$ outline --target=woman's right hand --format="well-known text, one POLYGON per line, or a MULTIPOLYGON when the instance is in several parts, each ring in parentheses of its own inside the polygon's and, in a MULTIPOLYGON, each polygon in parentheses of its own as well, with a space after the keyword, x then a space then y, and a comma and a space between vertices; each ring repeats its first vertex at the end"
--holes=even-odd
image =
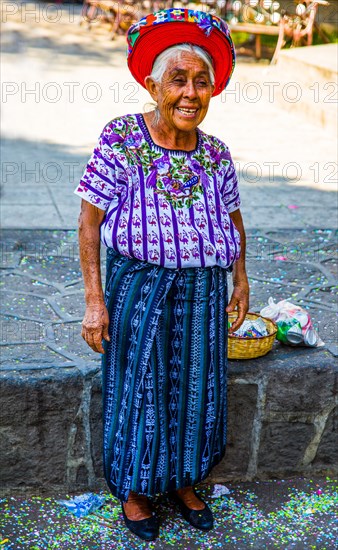
POLYGON ((81 335, 88 345, 97 353, 104 353, 104 349, 102 344, 102 340, 111 341, 108 333, 109 323, 109 315, 106 307, 104 303, 101 304, 87 305, 84 318, 82 324, 82 331, 81 335))

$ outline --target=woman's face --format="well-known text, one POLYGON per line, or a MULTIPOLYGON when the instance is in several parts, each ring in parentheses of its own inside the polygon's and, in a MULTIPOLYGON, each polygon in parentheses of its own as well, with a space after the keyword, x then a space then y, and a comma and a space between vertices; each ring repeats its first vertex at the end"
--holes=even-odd
POLYGON ((162 83, 156 83, 148 76, 146 80, 147 89, 157 103, 162 121, 172 128, 185 132, 190 132, 195 130, 198 125, 202 122, 206 115, 214 87, 211 83, 208 68, 204 61, 193 53, 186 52, 182 52, 179 58, 170 60, 162 79, 162 83))

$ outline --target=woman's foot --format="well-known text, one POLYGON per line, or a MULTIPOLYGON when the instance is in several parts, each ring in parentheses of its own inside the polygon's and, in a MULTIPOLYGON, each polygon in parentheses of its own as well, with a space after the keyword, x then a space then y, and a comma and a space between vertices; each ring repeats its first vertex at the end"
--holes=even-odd
POLYGON ((192 486, 176 490, 176 492, 179 497, 184 503, 188 508, 195 510, 203 510, 205 507, 205 503, 201 500, 198 497, 195 493, 192 486))
POLYGON ((130 531, 142 539, 147 541, 154 540, 159 536, 159 521, 156 514, 152 514, 147 497, 143 495, 140 495, 131 491, 129 494, 127 502, 121 502, 122 511, 125 523, 130 531))
POLYGON ((192 487, 188 487, 183 489, 179 489, 175 491, 170 492, 169 496, 178 504, 183 516, 192 526, 202 530, 207 531, 213 528, 213 515, 211 510, 207 504, 200 499, 198 495, 192 487))
POLYGON ((127 502, 123 502, 123 507, 127 518, 133 521, 139 521, 151 517, 152 513, 150 508, 148 499, 146 496, 130 491, 127 502))

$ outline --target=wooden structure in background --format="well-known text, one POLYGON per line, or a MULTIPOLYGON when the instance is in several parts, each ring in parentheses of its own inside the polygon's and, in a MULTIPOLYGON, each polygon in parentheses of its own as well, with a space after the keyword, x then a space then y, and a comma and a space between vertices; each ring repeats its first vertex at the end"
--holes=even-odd
MULTIPOLYGON (((280 27, 276 25, 271 25, 269 26, 264 24, 250 23, 241 23, 231 24, 230 22, 229 26, 232 34, 238 32, 251 34, 255 36, 255 42, 254 55, 258 61, 261 57, 261 35, 280 36, 280 27)), ((276 53, 277 47, 275 51, 276 53)))
MULTIPOLYGON (((313 39, 313 32, 315 28, 319 31, 315 21, 319 5, 326 6, 330 4, 325 0, 305 0, 297 5, 295 14, 290 14, 283 10, 278 24, 256 23, 250 20, 242 22, 228 23, 232 33, 240 32, 250 34, 255 36, 255 48, 252 50, 246 50, 247 53, 254 53, 257 60, 261 58, 261 35, 278 36, 277 42, 273 56, 271 60, 271 64, 275 64, 278 58, 279 52, 286 43, 287 39, 291 39, 291 47, 295 47, 305 45, 312 45, 313 39)), ((247 5, 243 7, 248 9, 247 11, 252 17, 254 10, 247 5)), ((264 0, 260 2, 264 5, 264 0)))
MULTIPOLYGON (((327 7, 330 3, 325 0, 309 0, 299 1, 295 14, 290 14, 282 9, 278 24, 273 24, 271 18, 272 14, 264 8, 267 0, 258 0, 255 9, 251 0, 245 0, 238 12, 228 23, 232 33, 247 33, 254 36, 254 48, 245 48, 239 49, 239 53, 248 53, 260 60, 262 53, 261 36, 266 35, 278 37, 271 63, 276 63, 280 51, 288 39, 291 39, 291 46, 312 45, 314 27, 319 31, 315 21, 319 4, 327 7)), ((102 21, 111 25, 111 38, 113 39, 117 33, 125 34, 130 26, 147 13, 174 7, 174 0, 84 0, 83 9, 83 15, 89 29, 94 21, 102 21)), ((229 12, 229 6, 237 4, 229 0, 202 0, 201 3, 206 11, 211 10, 226 19, 229 12)), ((189 0, 182 0, 178 5, 183 6, 188 5, 189 0)))

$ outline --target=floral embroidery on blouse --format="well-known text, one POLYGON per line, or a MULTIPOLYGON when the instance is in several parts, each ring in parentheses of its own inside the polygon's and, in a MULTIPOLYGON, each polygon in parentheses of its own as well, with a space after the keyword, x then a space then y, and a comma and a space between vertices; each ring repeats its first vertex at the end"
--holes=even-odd
POLYGON ((216 138, 205 134, 198 129, 198 142, 195 151, 167 150, 153 143, 142 114, 119 117, 105 126, 75 193, 107 212, 101 226, 101 238, 104 244, 124 255, 171 268, 192 267, 204 267, 214 265, 229 267, 240 255, 239 234, 228 214, 240 207, 237 177, 230 153, 226 145, 216 138))

